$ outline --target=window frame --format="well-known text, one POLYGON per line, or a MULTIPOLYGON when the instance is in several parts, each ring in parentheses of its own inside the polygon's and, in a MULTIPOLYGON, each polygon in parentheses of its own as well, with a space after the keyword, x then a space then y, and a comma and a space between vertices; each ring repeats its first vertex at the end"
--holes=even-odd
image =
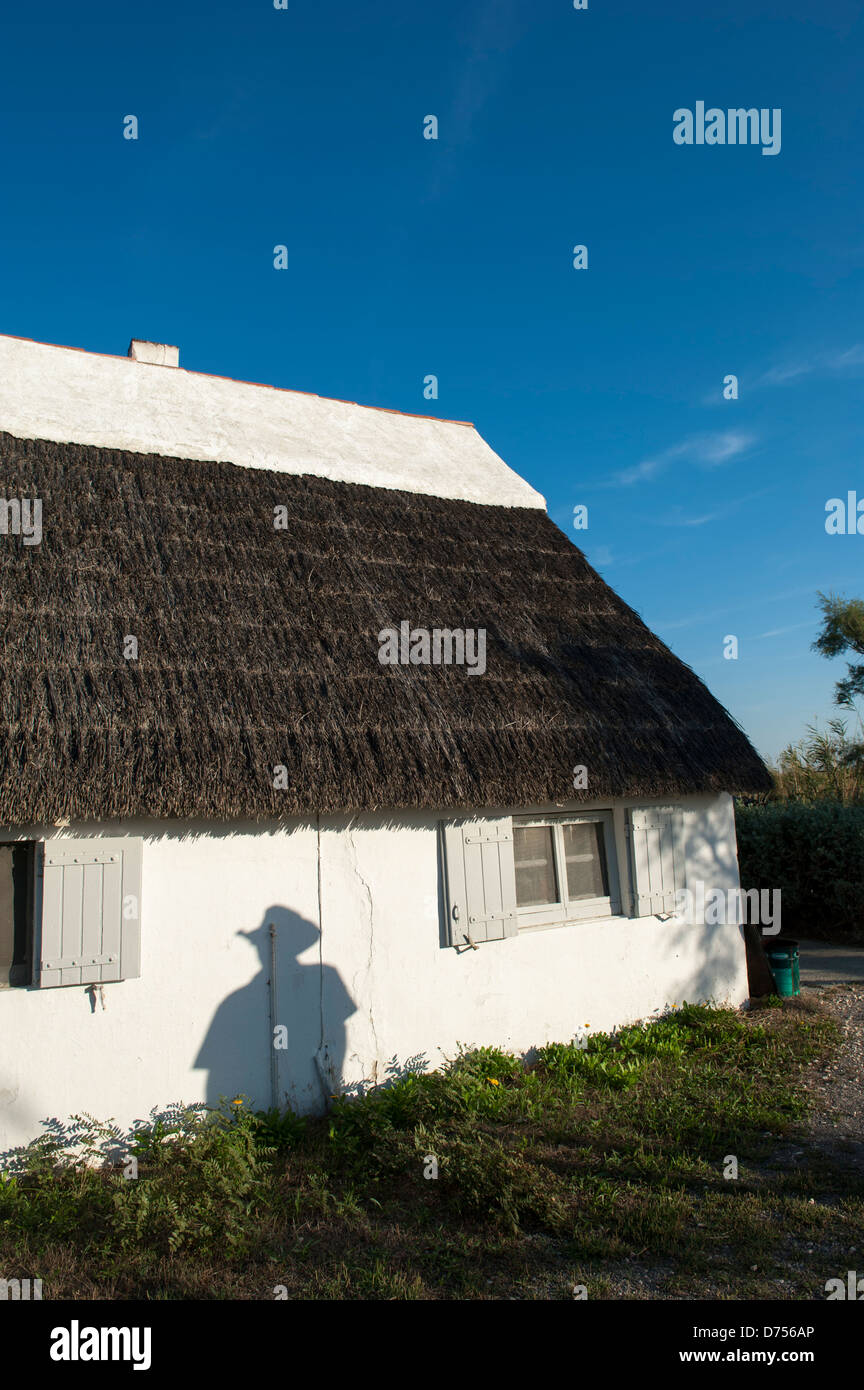
POLYGON ((589 921, 622 915, 623 910, 618 868, 614 817, 612 809, 575 813, 542 813, 512 816, 515 858, 515 832, 520 829, 537 828, 551 828, 555 872, 559 895, 558 902, 525 907, 517 906, 518 931, 589 921), (609 890, 609 895, 588 899, 569 899, 563 829, 566 824, 601 824, 609 890))

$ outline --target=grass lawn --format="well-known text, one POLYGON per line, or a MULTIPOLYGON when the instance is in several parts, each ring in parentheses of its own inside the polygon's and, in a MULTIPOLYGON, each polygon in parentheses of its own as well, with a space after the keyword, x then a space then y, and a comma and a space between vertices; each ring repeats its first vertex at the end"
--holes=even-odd
MULTIPOLYGON (((256 1117, 244 1103, 226 1104, 222 1113, 187 1113, 138 1131, 134 1144, 139 1176, 127 1180, 116 1167, 98 1170, 45 1140, 27 1150, 27 1170, 0 1180, 0 1267, 5 1277, 41 1278, 46 1298, 572 1299, 581 1285, 589 1298, 823 1299, 826 1279, 844 1275, 864 1250, 864 1173, 825 1154, 809 1140, 802 1069, 837 1046, 838 1028, 817 1006, 777 1001, 752 1013, 686 1006, 649 1025, 591 1037, 586 1048, 560 1043, 541 1049, 530 1066, 493 1048, 460 1054, 443 1072, 410 1075, 359 1100, 337 1100, 327 1117, 305 1123, 291 1115, 256 1117)), ((107 1127, 89 1127, 90 1151, 113 1143, 107 1127)))

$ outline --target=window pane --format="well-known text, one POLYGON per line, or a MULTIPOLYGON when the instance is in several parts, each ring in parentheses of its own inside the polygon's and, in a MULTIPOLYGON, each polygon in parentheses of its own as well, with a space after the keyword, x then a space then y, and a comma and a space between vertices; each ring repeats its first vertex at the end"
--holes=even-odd
POLYGON ((586 822, 578 824, 565 824, 563 828, 565 859, 569 900, 605 897, 609 895, 609 887, 603 828, 601 822, 586 822))
POLYGON ((559 902, 555 870, 552 828, 547 826, 514 828, 514 844, 517 906, 525 907, 559 902))

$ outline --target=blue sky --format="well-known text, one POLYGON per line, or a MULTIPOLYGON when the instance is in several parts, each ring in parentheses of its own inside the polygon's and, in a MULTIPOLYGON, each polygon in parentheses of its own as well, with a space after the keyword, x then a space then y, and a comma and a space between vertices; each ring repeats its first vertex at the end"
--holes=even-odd
POLYGON ((864 218, 862 214, 864 12, 857 0, 732 0, 724 6, 597 0, 575 12, 570 0, 371 0, 273 8, 272 0, 68 5, 50 2, 2 19, 0 332, 123 355, 132 336, 180 344, 183 367, 475 423, 493 447, 547 497, 550 512, 615 588, 708 684, 768 757, 832 710, 833 683, 845 669, 812 653, 818 589, 864 596, 864 535, 826 536, 825 501, 864 488, 862 461, 864 218), (709 106, 782 109, 782 147, 774 157, 755 146, 676 146, 672 112, 702 100, 709 106), (573 505, 589 505, 589 530, 572 531, 573 505), (739 400, 723 400, 723 377, 739 376, 739 400), (573 245, 588 246, 588 270, 573 270, 573 245), (273 270, 274 245, 288 246, 288 270, 273 270), (123 139, 125 115, 139 117, 139 140, 123 139), (439 400, 422 398, 427 374, 439 376, 439 400), (438 116, 439 140, 423 139, 423 118, 438 116), (727 634, 739 638, 738 660, 722 657, 727 634))

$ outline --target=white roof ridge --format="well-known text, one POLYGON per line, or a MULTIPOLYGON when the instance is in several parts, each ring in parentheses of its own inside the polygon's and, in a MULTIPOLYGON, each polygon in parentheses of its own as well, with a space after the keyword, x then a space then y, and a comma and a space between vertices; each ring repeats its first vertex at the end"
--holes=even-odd
POLYGON ((212 460, 294 474, 310 474, 348 482, 501 506, 545 508, 545 499, 495 453, 472 424, 356 403, 116 356, 0 334, 0 428, 15 436, 91 445, 196 460, 212 460))

